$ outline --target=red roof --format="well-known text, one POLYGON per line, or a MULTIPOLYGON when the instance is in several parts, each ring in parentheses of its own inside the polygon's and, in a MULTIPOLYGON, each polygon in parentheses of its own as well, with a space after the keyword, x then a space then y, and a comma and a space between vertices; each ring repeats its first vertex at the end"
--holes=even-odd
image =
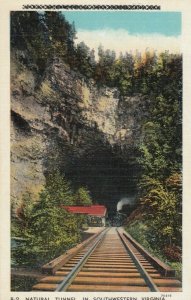
POLYGON ((104 205, 92 205, 90 206, 63 206, 61 207, 67 210, 67 211, 71 213, 86 214, 96 216, 105 216, 106 214, 107 209, 106 208, 104 205))

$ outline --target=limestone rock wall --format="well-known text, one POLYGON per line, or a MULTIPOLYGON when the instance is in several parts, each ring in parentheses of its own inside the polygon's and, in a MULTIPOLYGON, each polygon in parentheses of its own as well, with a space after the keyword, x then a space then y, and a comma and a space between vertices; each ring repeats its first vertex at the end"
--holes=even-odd
POLYGON ((46 167, 50 165, 51 155, 59 164, 59 159, 63 162, 69 160, 70 150, 76 151, 80 158, 81 153, 87 153, 88 145, 95 136, 112 147, 115 145, 125 145, 130 148, 133 144, 136 136, 135 131, 138 132, 137 118, 140 118, 140 96, 129 97, 125 99, 120 99, 118 90, 106 87, 98 88, 92 80, 88 82, 78 73, 73 71, 65 64, 57 59, 50 64, 42 78, 29 69, 21 63, 13 56, 11 62, 11 193, 13 206, 17 206, 21 201, 23 192, 31 192, 37 199, 39 191, 42 189, 45 179, 46 167))

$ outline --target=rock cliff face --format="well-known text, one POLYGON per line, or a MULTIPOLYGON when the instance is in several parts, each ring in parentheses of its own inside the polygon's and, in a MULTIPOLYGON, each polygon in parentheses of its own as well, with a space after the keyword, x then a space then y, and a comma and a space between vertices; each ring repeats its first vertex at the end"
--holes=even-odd
POLYGON ((117 90, 106 87, 98 88, 92 80, 88 82, 78 73, 73 71, 66 65, 57 59, 52 62, 42 78, 39 79, 37 74, 27 68, 13 56, 11 63, 11 175, 11 191, 13 206, 19 205, 23 194, 27 191, 32 193, 36 199, 44 183, 46 172, 53 168, 59 168, 72 181, 74 185, 83 184, 87 185, 96 201, 103 203, 109 201, 118 201, 119 195, 125 195, 131 188, 128 184, 128 178, 134 176, 129 153, 133 150, 139 135, 139 121, 146 111, 140 96, 138 95, 121 99, 117 90))

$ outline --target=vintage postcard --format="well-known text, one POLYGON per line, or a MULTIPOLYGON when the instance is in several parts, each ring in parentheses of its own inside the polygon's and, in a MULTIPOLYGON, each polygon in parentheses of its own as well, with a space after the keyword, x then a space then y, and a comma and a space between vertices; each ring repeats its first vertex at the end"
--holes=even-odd
POLYGON ((0 281, 1 299, 10 300, 114 300, 191 299, 190 272, 191 261, 189 236, 190 214, 189 196, 190 134, 190 48, 191 4, 187 1, 141 1, 74 2, 53 0, 53 2, 37 1, 15 3, 11 1, 2 4, 1 21, 2 44, 1 51, 1 149, 0 153, 1 167, 1 262, 0 281))

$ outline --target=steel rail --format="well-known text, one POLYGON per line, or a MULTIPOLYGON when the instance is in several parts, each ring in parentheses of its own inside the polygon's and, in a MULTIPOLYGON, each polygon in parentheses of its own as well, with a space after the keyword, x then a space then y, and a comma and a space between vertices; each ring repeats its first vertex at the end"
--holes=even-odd
POLYGON ((144 267, 133 252, 128 246, 126 243, 125 238, 119 232, 117 228, 116 229, 116 230, 121 240, 125 247, 135 264, 137 268, 143 277, 145 281, 151 292, 160 292, 158 288, 148 273, 145 269, 144 267))
POLYGON ((94 243, 88 251, 84 255, 80 260, 68 274, 64 279, 57 287, 55 291, 59 292, 62 291, 66 291, 67 288, 71 283, 76 274, 78 273, 86 262, 89 257, 94 250, 101 241, 105 235, 108 230, 110 229, 105 229, 104 231, 100 233, 100 234, 94 243))

